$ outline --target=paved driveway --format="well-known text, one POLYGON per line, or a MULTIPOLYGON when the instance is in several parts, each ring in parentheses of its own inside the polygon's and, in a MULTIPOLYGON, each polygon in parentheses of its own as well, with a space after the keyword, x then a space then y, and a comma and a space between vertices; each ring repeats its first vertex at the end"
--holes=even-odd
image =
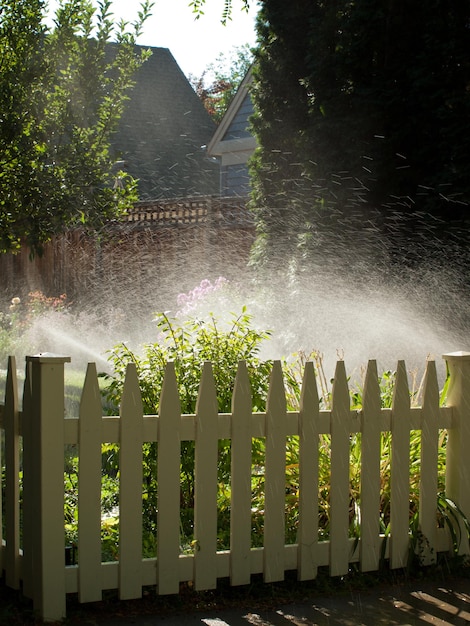
POLYGON ((137 626, 324 626, 400 626, 432 624, 436 626, 457 625, 470 625, 470 579, 451 580, 448 585, 444 582, 426 582, 373 587, 369 590, 358 592, 342 592, 329 595, 315 596, 298 603, 279 606, 277 610, 264 611, 247 606, 241 609, 200 611, 170 616, 156 615, 138 615, 105 619, 101 617, 99 622, 82 620, 82 624, 106 626, 126 626, 131 624, 137 626))

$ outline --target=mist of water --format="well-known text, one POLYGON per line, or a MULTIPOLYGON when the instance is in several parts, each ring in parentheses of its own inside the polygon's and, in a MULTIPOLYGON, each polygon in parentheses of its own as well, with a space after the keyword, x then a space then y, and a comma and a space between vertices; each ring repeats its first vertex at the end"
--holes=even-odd
MULTIPOLYGON (((189 313, 201 317, 213 313, 217 319, 225 320, 246 306, 257 328, 272 331, 272 339, 265 343, 262 358, 285 358, 299 351, 309 353, 314 350, 323 354, 327 375, 332 375, 336 358, 344 358, 349 371, 359 368, 370 359, 377 359, 380 370, 395 369, 397 360, 404 359, 408 367, 422 370, 428 357, 435 358, 442 373, 444 366, 441 357, 446 352, 469 349, 468 341, 470 296, 467 275, 470 260, 465 255, 467 233, 460 233, 448 246, 428 245, 426 256, 419 264, 403 264, 395 259, 393 266, 377 241, 368 246, 363 232, 360 247, 356 237, 337 232, 332 244, 304 264, 300 270, 291 267, 281 248, 275 252, 278 256, 275 270, 249 268, 237 252, 236 241, 230 256, 226 248, 214 244, 201 255, 201 245, 186 248, 177 241, 172 256, 155 266, 143 261, 122 271, 105 267, 87 292, 76 297, 68 310, 39 316, 24 335, 18 349, 20 358, 27 353, 50 352, 72 356, 72 367, 83 368, 88 361, 95 361, 101 371, 110 369, 107 352, 120 341, 138 352, 142 344, 158 341, 158 332, 153 319, 157 312, 165 311, 182 319, 178 293, 187 292, 207 279, 213 286, 220 275, 227 279, 220 289, 209 290, 189 313)), ((217 243, 218 232, 213 232, 210 238, 217 243)))
MULTIPOLYGON (((302 351, 308 354, 313 350, 323 353, 326 373, 332 376, 337 358, 344 358, 349 371, 357 370, 370 359, 377 359, 380 370, 395 369, 397 360, 405 359, 408 367, 422 370, 428 357, 435 358, 442 375, 444 366, 441 357, 443 353, 468 348, 466 328, 462 313, 468 309, 468 299, 464 291, 450 281, 448 276, 439 277, 431 272, 426 280, 412 275, 387 284, 382 274, 369 270, 368 274, 337 273, 317 267, 311 272, 292 281, 268 275, 233 276, 216 289, 196 299, 192 309, 184 312, 178 302, 179 283, 176 276, 172 284, 172 293, 149 289, 145 305, 139 313, 123 297, 112 302, 105 297, 102 311, 74 310, 74 304, 68 312, 52 312, 37 318, 28 332, 27 341, 34 352, 50 352, 72 356, 72 367, 84 368, 87 361, 96 361, 99 371, 110 371, 107 352, 116 344, 124 341, 131 349, 139 351, 142 344, 158 340, 158 332, 153 321, 155 313, 164 311, 182 321, 189 316, 204 318, 212 313, 219 321, 230 320, 230 313, 239 314, 244 306, 253 317, 253 323, 257 328, 272 331, 272 338, 265 343, 261 357, 266 358, 281 358, 302 351)), ((215 278, 204 268, 192 272, 191 281, 196 288, 206 278, 215 283, 215 278)), ((138 296, 128 293, 132 300, 138 296)))

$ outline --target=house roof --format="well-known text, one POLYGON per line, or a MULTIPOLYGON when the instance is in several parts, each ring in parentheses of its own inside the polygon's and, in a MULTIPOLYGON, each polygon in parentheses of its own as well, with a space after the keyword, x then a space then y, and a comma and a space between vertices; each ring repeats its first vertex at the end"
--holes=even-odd
POLYGON ((215 132, 215 125, 188 81, 167 48, 150 48, 152 55, 139 69, 136 76, 136 81, 112 144, 116 160, 124 161, 124 169, 139 180, 139 200, 215 194, 218 190, 219 176, 219 166, 207 157, 206 147, 215 132))
POLYGON ((208 145, 207 151, 210 156, 219 156, 227 152, 248 151, 254 150, 256 146, 256 140, 245 125, 248 125, 248 119, 246 116, 246 111, 251 109, 251 99, 249 91, 249 87, 252 81, 252 70, 250 68, 245 76, 218 127, 208 145), (240 128, 240 120, 244 127, 240 128), (243 119, 239 120, 240 113, 243 119), (250 107, 246 106, 249 101, 250 107))

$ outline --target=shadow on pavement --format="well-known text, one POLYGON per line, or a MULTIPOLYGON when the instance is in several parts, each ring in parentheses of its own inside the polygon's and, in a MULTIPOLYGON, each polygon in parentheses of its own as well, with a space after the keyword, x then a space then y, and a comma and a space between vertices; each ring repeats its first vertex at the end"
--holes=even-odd
POLYGON ((422 583, 382 586, 359 592, 346 592, 325 596, 313 597, 302 602, 280 606, 277 610, 265 611, 251 608, 214 611, 204 611, 171 616, 153 615, 142 615, 99 622, 100 626, 122 626, 133 623, 137 626, 251 626, 406 626, 432 624, 436 626, 455 625, 470 625, 470 580, 451 580, 448 587, 441 582, 426 581, 422 583))

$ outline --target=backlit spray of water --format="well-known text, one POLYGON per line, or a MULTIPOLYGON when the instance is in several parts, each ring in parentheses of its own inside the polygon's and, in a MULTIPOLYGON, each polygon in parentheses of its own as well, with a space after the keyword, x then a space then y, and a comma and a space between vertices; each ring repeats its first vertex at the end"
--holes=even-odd
POLYGON ((76 302, 64 313, 52 313, 39 317, 29 332, 29 346, 34 352, 45 351, 72 356, 72 367, 84 368, 87 361, 96 361, 99 370, 108 370, 107 353, 116 343, 124 341, 137 352, 142 344, 159 340, 153 319, 156 312, 164 311, 181 320, 189 315, 203 317, 212 312, 218 320, 228 320, 231 313, 239 314, 245 305, 257 328, 272 330, 272 339, 266 342, 262 356, 266 358, 287 357, 300 350, 308 353, 315 350, 323 354, 327 376, 333 375, 335 359, 343 357, 350 373, 364 365, 368 359, 377 359, 380 370, 395 369, 397 359, 405 359, 408 367, 422 370, 427 357, 435 358, 442 378, 444 367, 441 357, 443 353, 468 348, 468 292, 458 264, 442 263, 399 272, 361 263, 335 269, 334 257, 312 264, 309 270, 293 277, 290 273, 264 274, 248 269, 243 274, 226 264, 224 255, 208 264, 191 257, 191 250, 182 263, 186 271, 172 271, 172 266, 158 268, 153 281, 147 278, 144 290, 132 290, 128 282, 125 286, 115 281, 98 283, 94 291, 100 298, 76 302), (198 287, 193 308, 183 307, 181 293, 189 293, 192 287, 198 287), (223 274, 224 280, 216 281, 223 274))

